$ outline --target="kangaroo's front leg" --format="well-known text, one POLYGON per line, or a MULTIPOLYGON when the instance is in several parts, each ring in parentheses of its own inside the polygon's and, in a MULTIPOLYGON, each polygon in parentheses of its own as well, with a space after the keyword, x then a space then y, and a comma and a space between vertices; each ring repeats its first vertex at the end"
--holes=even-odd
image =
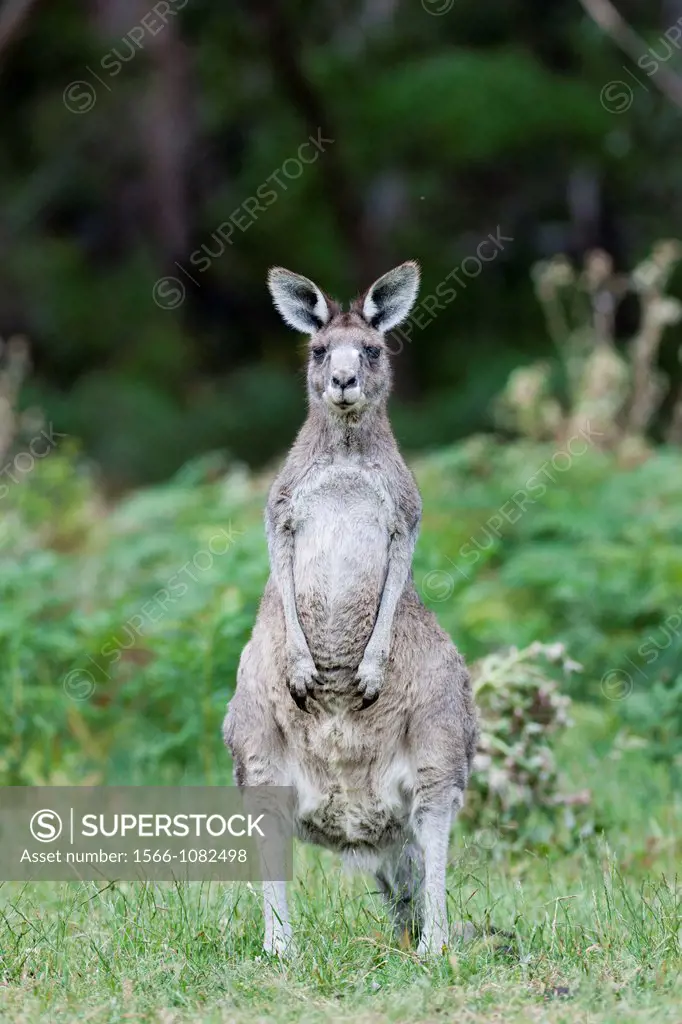
POLYGON ((309 690, 314 682, 319 680, 316 667, 310 652, 306 638, 298 618, 295 596, 293 564, 294 552, 294 534, 288 518, 281 514, 276 521, 269 521, 267 525, 268 541, 272 573, 282 600, 285 621, 286 637, 286 671, 287 681, 292 697, 299 707, 305 710, 306 698, 309 690))
POLYGON ((391 539, 388 556, 388 568, 375 625, 357 672, 358 688, 363 697, 363 707, 368 707, 378 698, 384 679, 388 663, 392 630, 397 606, 410 573, 414 548, 416 540, 416 530, 396 532, 391 539))

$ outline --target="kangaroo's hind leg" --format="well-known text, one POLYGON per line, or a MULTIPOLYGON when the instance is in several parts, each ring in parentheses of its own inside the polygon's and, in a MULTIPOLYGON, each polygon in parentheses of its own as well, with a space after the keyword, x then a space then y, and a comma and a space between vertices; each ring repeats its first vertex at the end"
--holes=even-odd
POLYGON ((264 881, 263 886, 263 899, 265 927, 263 950, 268 955, 284 957, 291 951, 292 928, 289 913, 286 887, 286 883, 282 881, 264 881))
POLYGON ((396 940, 400 943, 406 937, 415 944, 420 941, 423 924, 423 900, 424 860, 420 849, 412 843, 406 842, 403 846, 392 851, 385 856, 376 875, 377 882, 389 908, 396 940))
POLYGON ((413 706, 409 733, 410 753, 415 772, 415 781, 411 819, 412 835, 424 858, 423 928, 418 949, 419 955, 439 955, 449 943, 446 898, 446 872, 450 829, 453 820, 461 808, 477 741, 477 725, 468 675, 461 658, 454 647, 435 625, 431 629, 427 619, 417 637, 420 642, 417 649, 424 652, 416 669, 421 691, 413 706))
POLYGON ((424 860, 424 924, 418 948, 419 955, 439 955, 449 943, 446 898, 446 870, 450 829, 453 816, 453 803, 456 814, 462 803, 462 793, 449 786, 442 786, 435 792, 422 795, 421 805, 415 816, 414 830, 417 843, 423 852, 424 860))
MULTIPOLYGON (((288 906, 286 881, 268 878, 272 868, 268 865, 265 851, 259 850, 259 855, 264 877, 262 888, 265 928, 263 950, 268 955, 284 956, 291 952, 292 929, 288 906)), ((260 759, 254 758, 250 765, 233 747, 235 778, 239 786, 265 786, 282 785, 276 778, 256 770, 260 759)), ((286 826, 282 829, 284 834, 286 826)))
MULTIPOLYGON (((283 957, 292 951, 292 928, 288 906, 286 881, 269 878, 272 869, 267 860, 267 851, 259 849, 260 866, 263 871, 262 893, 265 924, 263 950, 267 955, 283 957)), ((248 780, 249 774, 243 762, 235 755, 235 778, 248 780)), ((271 785, 266 782, 255 782, 251 785, 271 785)), ((257 810, 261 810, 263 806, 262 801, 257 802, 257 810)), ((246 781, 238 784, 247 786, 251 783, 246 781)))
MULTIPOLYGON (((235 781, 239 787, 279 787, 288 784, 280 769, 284 761, 283 737, 274 720, 267 696, 269 682, 275 669, 271 641, 256 634, 243 651, 237 675, 237 688, 229 706, 223 729, 226 744, 232 751, 235 781)), ((261 865, 264 871, 263 898, 265 924, 264 953, 271 955, 283 956, 292 951, 292 928, 289 913, 285 880, 272 880, 272 874, 261 858, 261 865)))

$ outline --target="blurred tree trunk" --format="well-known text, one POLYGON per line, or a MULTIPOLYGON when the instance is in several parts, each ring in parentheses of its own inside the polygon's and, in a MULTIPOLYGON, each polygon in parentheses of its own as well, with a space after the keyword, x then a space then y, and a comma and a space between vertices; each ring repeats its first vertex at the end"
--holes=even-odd
POLYGON ((32 8, 36 5, 36 0, 6 0, 0 10, 0 56, 21 32, 27 21, 32 8))
POLYGON ((165 30, 150 43, 150 54, 154 66, 140 115, 142 138, 146 153, 151 206, 157 236, 167 262, 187 252, 189 232, 188 189, 192 131, 189 95, 189 61, 185 45, 179 37, 176 22, 170 21, 165 30))
MULTIPOLYGON (((151 71, 131 118, 138 128, 138 142, 146 170, 145 203, 162 263, 166 265, 181 257, 187 250, 189 234, 188 186, 192 130, 189 79, 189 63, 186 48, 179 36, 177 18, 170 17, 156 34, 146 32, 141 48, 140 58, 149 61, 151 71)), ((147 15, 154 15, 146 0, 94 0, 94 18, 100 35, 119 41, 147 15)))

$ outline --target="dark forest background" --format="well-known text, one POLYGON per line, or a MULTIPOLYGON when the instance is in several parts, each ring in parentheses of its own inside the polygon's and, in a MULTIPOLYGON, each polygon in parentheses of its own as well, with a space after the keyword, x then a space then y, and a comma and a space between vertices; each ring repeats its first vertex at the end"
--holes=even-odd
MULTIPOLYGON (((587 250, 601 246, 623 270, 643 257, 657 238, 679 233, 682 198, 680 110, 649 73, 627 57, 576 0, 316 0, 168 0, 8 0, 0 9, 0 336, 26 335, 34 366, 21 401, 40 406, 59 430, 78 439, 114 489, 167 476, 193 455, 214 449, 257 467, 278 455, 291 440, 304 412, 301 348, 273 311, 265 286, 267 266, 278 263, 312 277, 331 293, 348 300, 387 268, 410 257, 420 260, 427 295, 495 230, 512 239, 396 356, 397 391, 392 411, 400 441, 407 450, 428 449, 491 426, 490 402, 515 366, 553 354, 528 274, 532 262, 562 251, 578 262, 587 250), (317 132, 335 141, 299 173, 280 171, 317 132), (276 199, 249 219, 241 204, 266 190, 279 170, 276 199), (206 244, 215 256, 198 274, 189 258, 206 244), (168 274, 181 281, 185 299, 174 305, 175 292, 157 283, 168 274), (235 213, 241 225, 225 243, 216 232, 235 213)), ((663 35, 682 15, 682 4, 665 0, 621 0, 620 12, 657 56, 661 76, 674 72, 680 53, 663 35)), ((680 383, 678 324, 661 354, 675 389, 680 383)), ((635 331, 624 304, 623 338, 635 331)))

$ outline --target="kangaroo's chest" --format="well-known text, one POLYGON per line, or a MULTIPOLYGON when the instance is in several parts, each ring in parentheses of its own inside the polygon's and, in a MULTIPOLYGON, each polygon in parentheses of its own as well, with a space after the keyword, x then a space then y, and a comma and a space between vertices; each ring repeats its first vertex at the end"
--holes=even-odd
POLYGON ((379 465, 365 463, 348 457, 321 467, 310 473, 294 491, 291 503, 291 521, 297 553, 319 554, 341 552, 355 559, 359 554, 371 555, 374 547, 382 549, 395 526, 396 514, 395 503, 383 479, 379 465))
POLYGON ((293 570, 297 609, 313 657, 321 669, 357 666, 373 628, 386 575, 390 540, 395 527, 396 512, 393 500, 377 468, 348 460, 324 467, 308 477, 292 496, 291 519, 294 542, 293 570))

